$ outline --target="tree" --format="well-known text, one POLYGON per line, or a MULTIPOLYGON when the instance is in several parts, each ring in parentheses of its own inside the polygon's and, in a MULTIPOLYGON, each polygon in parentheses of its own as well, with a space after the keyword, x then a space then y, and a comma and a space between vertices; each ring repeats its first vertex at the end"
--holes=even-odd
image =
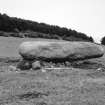
POLYGON ((89 40, 92 42, 94 42, 94 40, 90 35, 89 40))
POLYGON ((101 44, 105 45, 105 35, 103 38, 102 36, 101 43, 101 44))
MULTIPOLYGON (((74 31, 76 30, 69 29, 65 27, 61 27, 56 25, 51 25, 44 23, 39 23, 34 21, 28 20, 23 19, 15 17, 11 17, 6 14, 0 14, 0 31, 9 32, 17 32, 15 33, 23 32, 27 32, 25 31, 29 30, 33 32, 44 33, 39 35, 39 36, 37 35, 38 37, 47 38, 56 38, 65 39, 73 41, 76 40, 85 41, 89 41, 93 42, 93 38, 86 35, 86 34, 80 32, 74 31), (45 35, 46 34, 48 35, 45 35)), ((36 35, 36 34, 32 35, 28 35, 28 37, 36 37, 36 35)))

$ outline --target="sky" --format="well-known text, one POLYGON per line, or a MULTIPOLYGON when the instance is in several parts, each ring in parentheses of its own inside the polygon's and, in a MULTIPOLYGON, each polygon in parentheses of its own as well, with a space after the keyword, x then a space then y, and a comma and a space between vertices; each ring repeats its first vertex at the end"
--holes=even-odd
POLYGON ((80 32, 84 33, 89 36, 92 36, 96 42, 100 42, 101 39, 104 35, 105 37, 105 0, 0 0, 0 13, 5 13, 10 16, 17 17, 24 19, 31 20, 38 22, 40 22, 52 25, 57 25, 62 27, 66 27, 77 31, 80 32))

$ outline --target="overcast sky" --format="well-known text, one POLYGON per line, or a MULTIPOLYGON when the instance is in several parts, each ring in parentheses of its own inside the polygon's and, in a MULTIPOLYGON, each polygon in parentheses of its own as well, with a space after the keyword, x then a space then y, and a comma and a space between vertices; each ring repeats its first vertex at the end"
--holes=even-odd
POLYGON ((0 12, 8 14, 9 16, 18 17, 25 19, 33 20, 38 22, 42 22, 53 25, 58 25, 62 27, 65 27, 73 29, 79 32, 82 32, 88 35, 88 36, 92 36, 95 40, 97 42, 99 42, 102 37, 105 36, 105 0, 0 0, 0 12))

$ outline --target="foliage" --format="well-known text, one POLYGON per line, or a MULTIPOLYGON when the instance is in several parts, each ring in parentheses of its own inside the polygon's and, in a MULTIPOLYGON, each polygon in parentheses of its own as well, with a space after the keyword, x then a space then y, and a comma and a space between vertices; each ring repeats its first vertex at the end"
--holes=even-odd
MULTIPOLYGON (((74 30, 69 29, 64 27, 60 27, 55 25, 49 25, 44 23, 40 23, 28 20, 26 20, 14 17, 9 17, 8 15, 4 14, 0 14, 0 31, 9 32, 13 32, 17 33, 24 32, 28 31, 31 32, 31 34, 26 35, 29 37, 40 37, 44 38, 57 39, 72 40, 72 36, 75 39, 80 40, 89 41, 93 42, 93 38, 92 37, 88 37, 86 34, 79 32, 78 32, 74 30), (32 33, 33 32, 42 33, 44 34, 37 34, 37 35, 32 33)), ((17 35, 18 34, 14 35, 17 36, 17 35)))
POLYGON ((105 35, 101 40, 101 44, 105 45, 105 35))

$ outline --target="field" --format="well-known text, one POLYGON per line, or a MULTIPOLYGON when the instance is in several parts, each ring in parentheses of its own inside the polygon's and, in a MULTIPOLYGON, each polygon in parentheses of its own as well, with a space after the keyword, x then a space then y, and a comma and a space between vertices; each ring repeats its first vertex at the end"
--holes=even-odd
MULTIPOLYGON (((83 61, 84 62, 76 62, 72 63, 70 68, 68 69, 62 69, 56 70, 58 69, 50 70, 46 70, 46 72, 42 72, 41 70, 33 71, 35 70, 25 71, 14 71, 10 69, 9 68, 10 65, 16 65, 19 61, 18 48, 19 44, 23 41, 32 40, 36 40, 34 39, 30 39, 6 37, 0 37, 0 88, 0 105, 105 105, 105 54, 103 57, 95 59, 83 61)), ((39 40, 41 39, 36 39, 39 40)))

